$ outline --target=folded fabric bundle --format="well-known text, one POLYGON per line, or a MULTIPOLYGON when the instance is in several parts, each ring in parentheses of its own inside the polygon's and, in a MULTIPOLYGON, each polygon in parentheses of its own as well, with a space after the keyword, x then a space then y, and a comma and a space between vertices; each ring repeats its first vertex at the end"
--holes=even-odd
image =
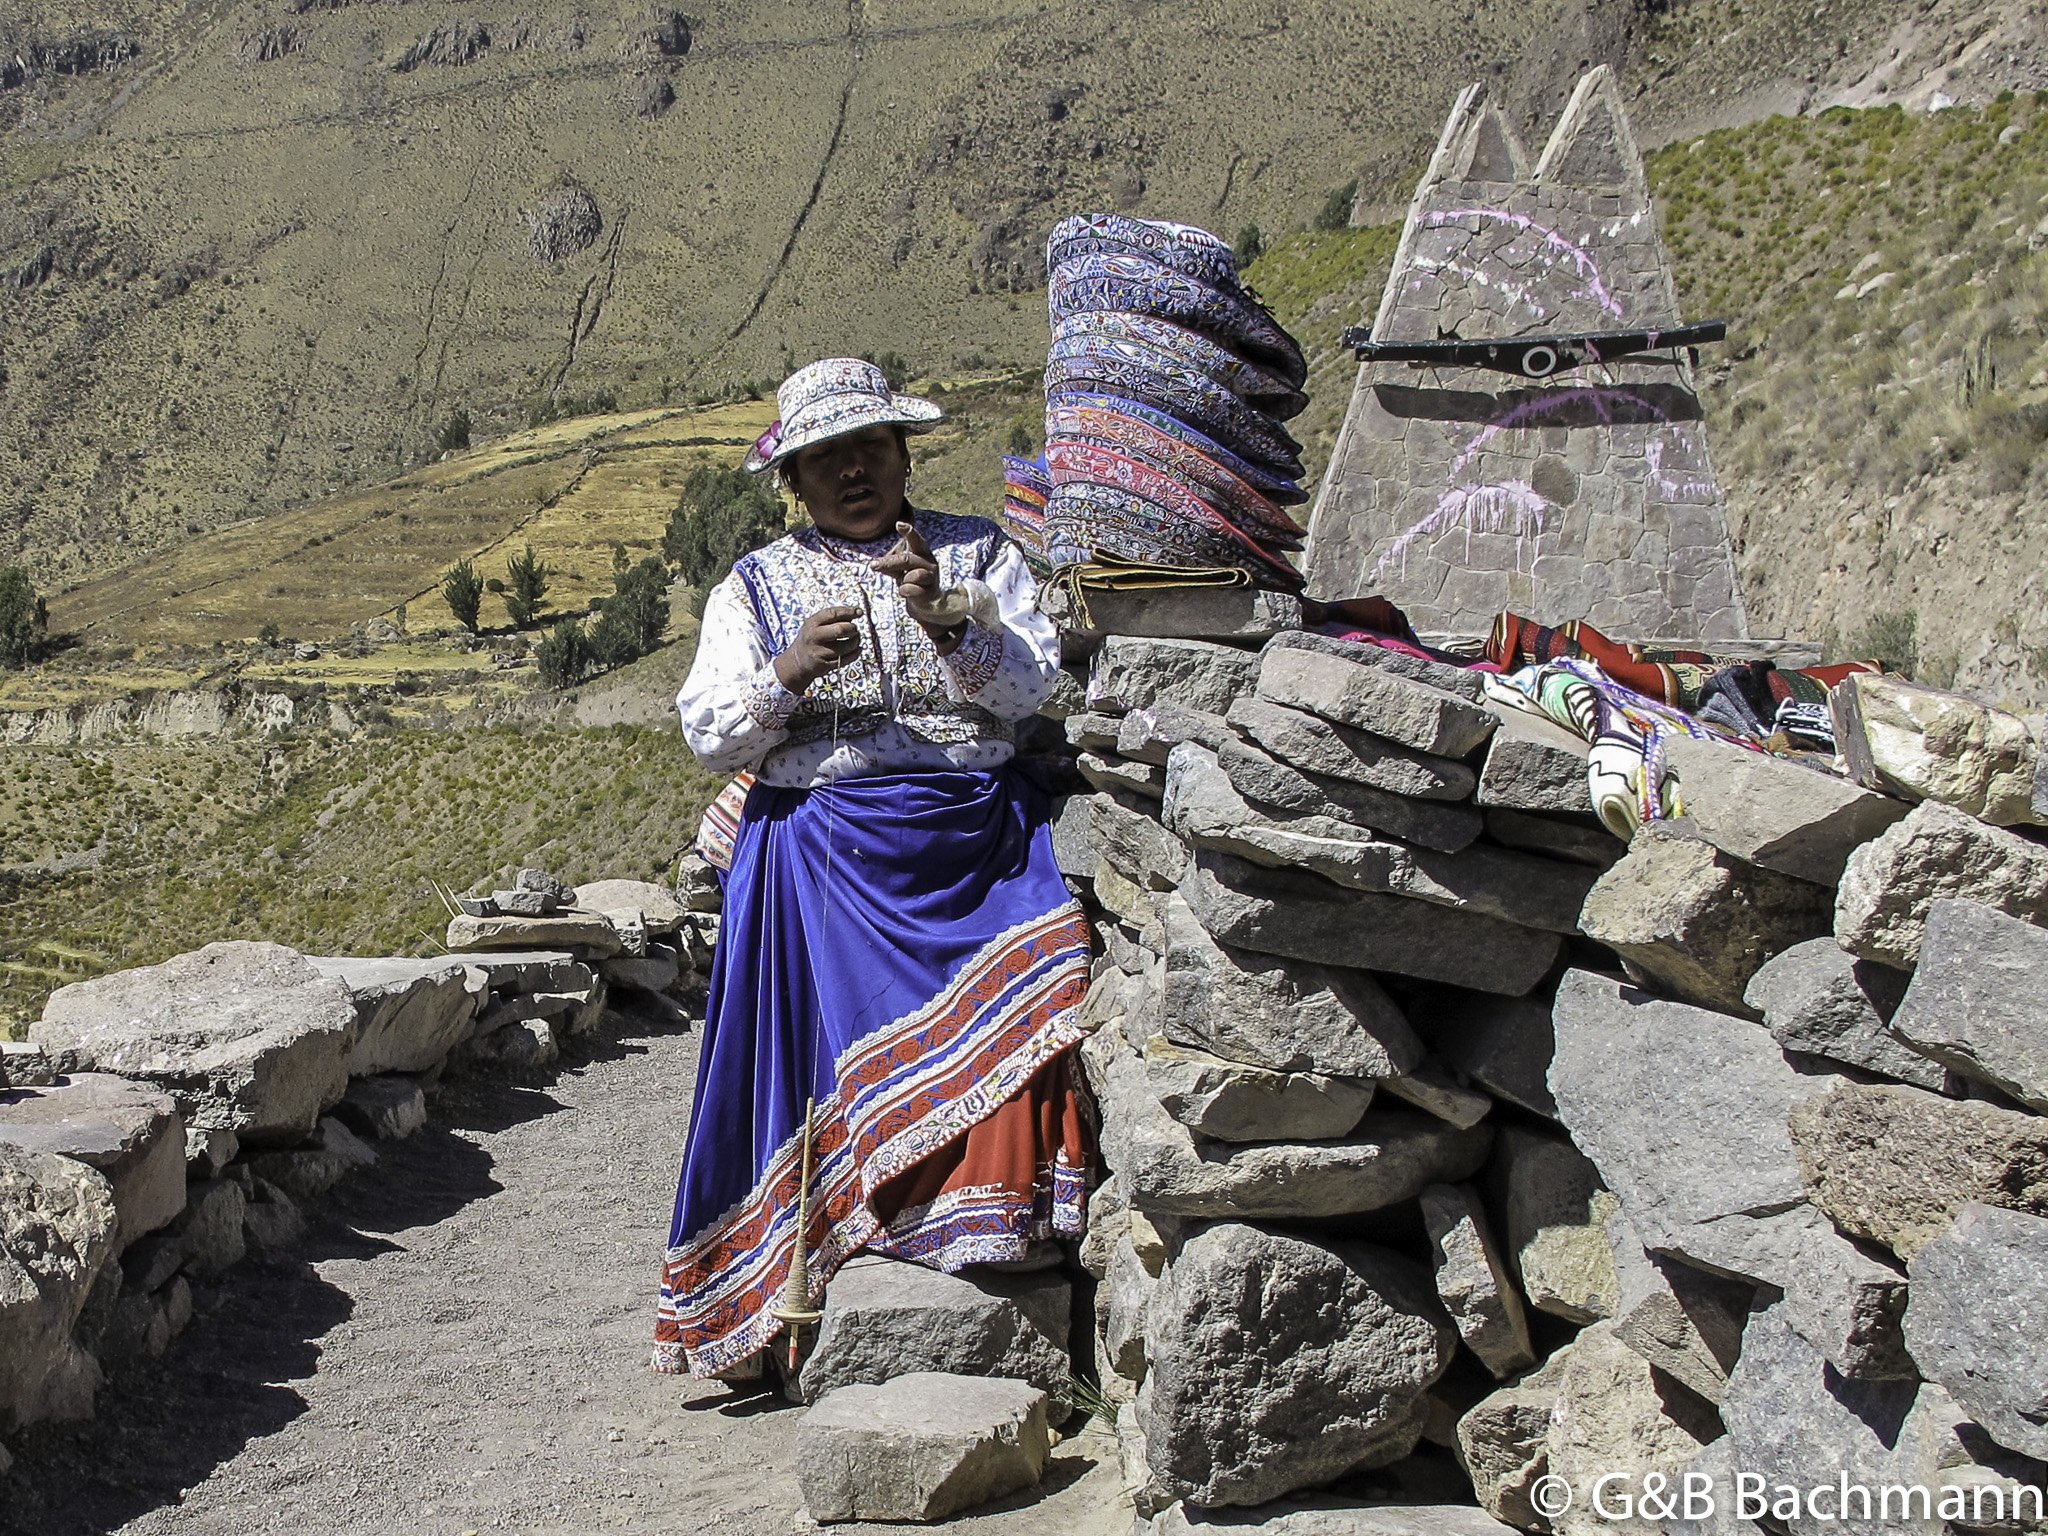
POLYGON ((1211 284, 1179 273, 1148 256, 1087 255, 1052 269, 1048 287, 1050 315, 1055 327, 1068 316, 1089 311, 1120 311, 1149 315, 1198 330, 1242 355, 1263 364, 1296 389, 1306 383, 1306 362, 1299 346, 1266 309, 1238 285, 1211 284))
POLYGON ((1224 458, 1205 453, 1183 438, 1161 429, 1151 421, 1132 414, 1074 403, 1085 397, 1065 396, 1048 413, 1050 443, 1061 445, 1085 444, 1123 453, 1173 477, 1236 526, 1263 542, 1283 549, 1300 549, 1307 532, 1282 509, 1231 468, 1224 458))
POLYGON ((1280 423, 1305 408, 1305 363, 1298 345, 1239 280, 1233 254, 1217 236, 1190 226, 1106 214, 1061 221, 1048 242, 1048 302, 1054 334, 1044 378, 1047 401, 1045 548, 1053 565, 1124 571, 1183 570, 1207 583, 1220 571, 1241 571, 1253 585, 1299 593, 1304 581, 1285 556, 1302 547, 1304 532, 1283 509, 1303 502, 1301 448, 1280 423))
POLYGON ((1728 724, 1748 714, 1762 724, 1785 700, 1826 705, 1829 690, 1850 673, 1881 670, 1875 663, 1851 662, 1796 670, 1780 669, 1768 660, 1721 658, 1707 652, 1614 642, 1585 621, 1574 620, 1552 627, 1506 611, 1496 618, 1484 655, 1506 673, 1529 665, 1573 659, 1591 660, 1614 682, 1681 710, 1696 713, 1718 696, 1724 701, 1714 714, 1728 724))

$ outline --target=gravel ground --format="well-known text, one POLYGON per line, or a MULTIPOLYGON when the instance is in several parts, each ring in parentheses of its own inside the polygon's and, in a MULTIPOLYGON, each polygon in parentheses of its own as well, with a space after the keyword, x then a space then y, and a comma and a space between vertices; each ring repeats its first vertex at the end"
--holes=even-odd
MULTIPOLYGON (((17 1438, 14 1472, 0 1479, 0 1531, 37 1536, 193 1536, 634 1532, 752 1536, 811 1529, 793 1475, 796 1407, 773 1395, 654 1375, 646 1369, 654 1291, 695 1073, 696 1034, 676 1032, 600 1041, 541 1088, 475 1078, 447 1085, 426 1128, 334 1193, 299 1252, 242 1266, 199 1296, 198 1316, 163 1359, 118 1372, 91 1423, 37 1429, 17 1438)), ((949 1523, 976 1536, 1118 1536, 1129 1530, 1129 1504, 1120 1505, 1113 1439, 1096 1424, 1062 1445, 1040 1487, 949 1523)))

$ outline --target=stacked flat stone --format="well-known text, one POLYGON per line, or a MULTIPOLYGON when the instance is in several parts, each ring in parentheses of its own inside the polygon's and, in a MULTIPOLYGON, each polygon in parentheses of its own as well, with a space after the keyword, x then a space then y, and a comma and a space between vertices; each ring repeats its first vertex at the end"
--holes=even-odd
POLYGON ((278 944, 233 941, 57 990, 26 1041, 0 1044, 0 1435, 40 1422, 88 1417, 105 1374, 161 1354, 193 1315, 195 1294, 251 1254, 287 1250, 306 1232, 305 1206, 378 1158, 378 1145, 421 1129, 437 1082, 448 1072, 545 1067, 572 1040, 606 1022, 670 1025, 700 1013, 718 922, 717 884, 694 866, 683 869, 677 890, 637 881, 602 881, 576 888, 522 880, 517 887, 570 909, 566 915, 493 918, 498 944, 426 958, 306 956, 278 944), (520 947, 570 930, 577 947, 520 947))
POLYGON ((1108 636, 1057 709, 1088 792, 1059 807, 1055 851, 1097 922, 1104 950, 1082 1015, 1107 1167, 1080 1259, 1096 1278, 1094 1365, 1112 1402, 1142 1530, 1606 1530, 1587 1502, 1600 1475, 1643 1481, 1760 1470, 1805 1489, 1852 1474, 2011 1501, 2041 1481, 2048 1405, 2033 1338, 2048 1282, 2048 878, 2040 844, 1981 819, 1714 743, 1691 744, 1681 768, 1689 817, 1617 842, 1591 820, 1583 742, 1489 708, 1471 673, 1368 646, 1288 632, 1242 643, 1108 636), (1573 1511, 1544 1513, 1551 1476, 1574 1489, 1573 1511))

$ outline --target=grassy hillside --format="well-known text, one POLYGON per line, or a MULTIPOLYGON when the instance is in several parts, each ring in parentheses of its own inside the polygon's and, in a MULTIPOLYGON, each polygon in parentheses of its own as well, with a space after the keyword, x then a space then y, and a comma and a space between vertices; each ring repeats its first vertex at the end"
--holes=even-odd
POLYGON ((700 771, 674 731, 624 726, 602 730, 402 731, 350 741, 310 739, 68 749, 14 748, 0 754, 0 847, 74 866, 62 874, 0 874, 0 1030, 25 1024, 54 985, 105 969, 151 962, 220 938, 264 938, 317 953, 433 953, 448 917, 433 885, 464 889, 521 862, 537 863, 576 883, 608 875, 662 880, 693 836, 703 806, 723 781, 700 771))
POLYGON ((2048 99, 2027 97, 1915 116, 1893 108, 1770 120, 1668 147, 1650 159, 1687 313, 1728 316, 1732 343, 1708 380, 1709 429, 1730 507, 1753 629, 1828 639, 1832 650, 1882 653, 1926 678, 2031 708, 2048 703, 2048 487, 2042 472, 2048 417, 2048 99))

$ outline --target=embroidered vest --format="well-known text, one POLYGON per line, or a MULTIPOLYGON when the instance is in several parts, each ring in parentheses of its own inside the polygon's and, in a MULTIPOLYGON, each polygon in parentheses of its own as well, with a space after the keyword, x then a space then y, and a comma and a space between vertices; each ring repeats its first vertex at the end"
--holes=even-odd
MULTIPOLYGON (((874 573, 867 564, 895 544, 895 533, 865 544, 833 538, 812 527, 800 530, 743 557, 734 565, 775 654, 791 646, 806 617, 821 608, 838 605, 856 608, 862 648, 857 660, 813 682, 789 720, 789 746, 834 737, 845 741, 874 733, 893 720, 914 737, 943 746, 979 740, 1014 740, 1014 728, 979 706, 947 697, 947 669, 926 632, 909 617, 890 578, 874 573)), ((984 579, 1000 546, 1001 532, 988 520, 913 509, 910 518, 931 547, 945 588, 970 578, 984 579)))

